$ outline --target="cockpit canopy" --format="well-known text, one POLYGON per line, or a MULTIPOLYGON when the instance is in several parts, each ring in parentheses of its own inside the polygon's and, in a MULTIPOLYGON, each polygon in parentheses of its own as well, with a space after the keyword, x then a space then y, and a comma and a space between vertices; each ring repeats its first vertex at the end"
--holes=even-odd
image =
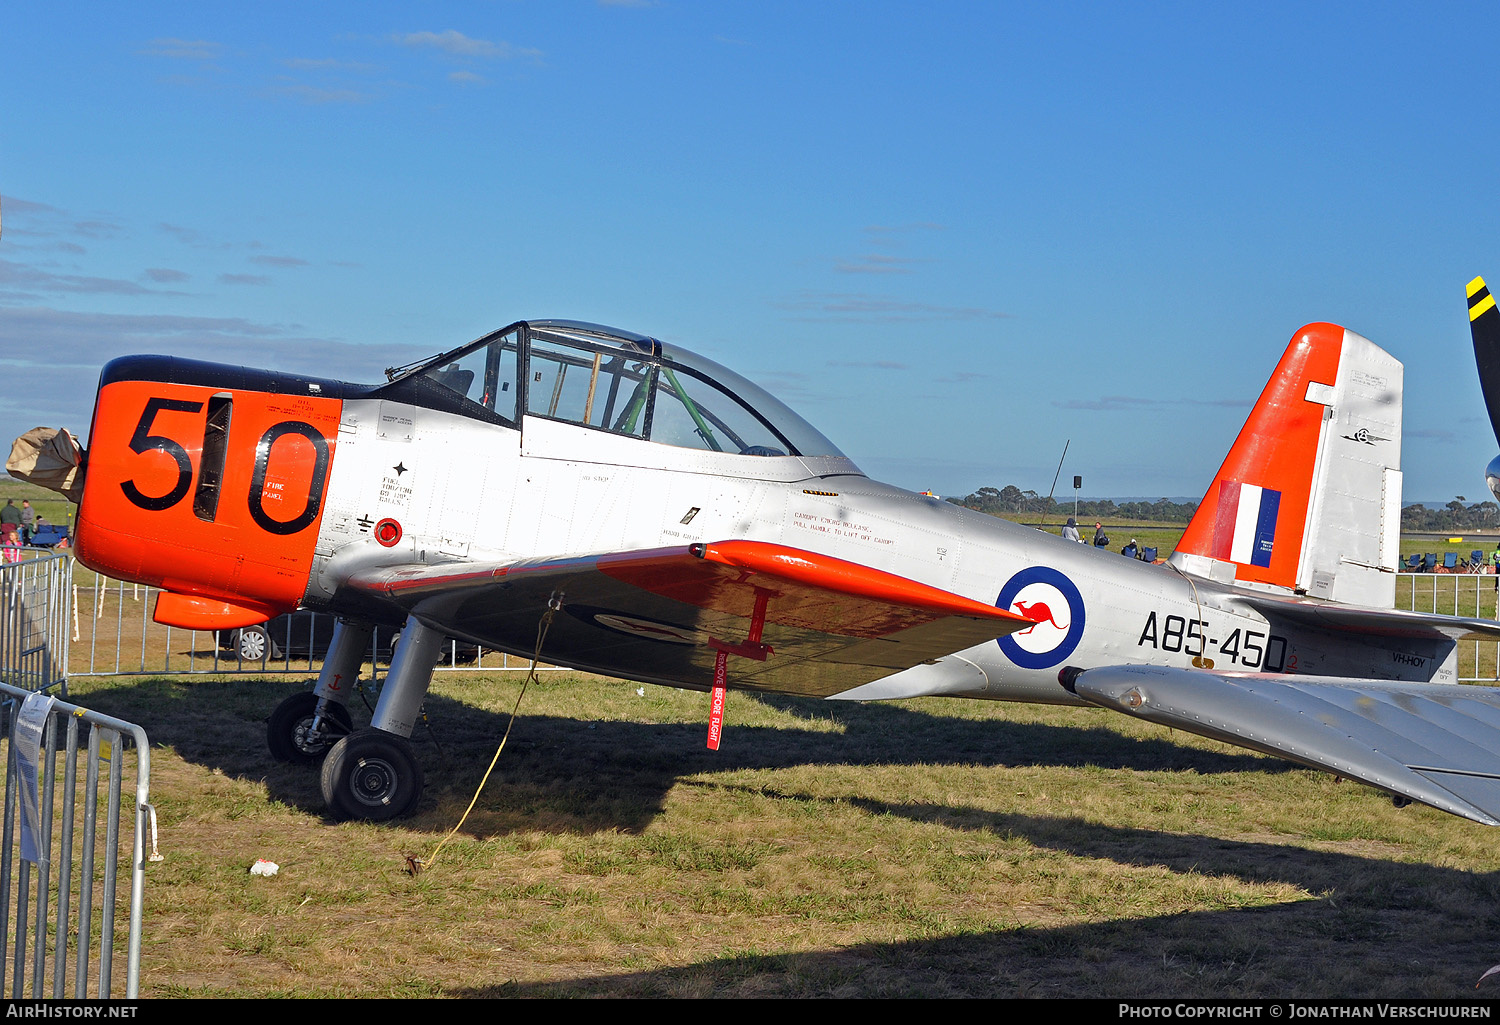
POLYGON ((758 456, 843 456, 833 443, 773 396, 737 374, 705 358, 647 337, 597 325, 567 321, 530 321, 511 325, 463 347, 407 369, 388 371, 393 383, 415 388, 417 401, 489 421, 518 427, 521 415, 548 418, 672 446, 758 456))

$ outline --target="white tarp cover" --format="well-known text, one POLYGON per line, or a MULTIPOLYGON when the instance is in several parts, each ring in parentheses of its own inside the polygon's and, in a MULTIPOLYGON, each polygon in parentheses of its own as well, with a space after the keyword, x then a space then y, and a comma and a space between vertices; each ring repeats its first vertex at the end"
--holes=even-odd
POLYGON ((60 493, 76 504, 80 500, 83 490, 83 450, 74 436, 64 428, 37 427, 16 439, 6 463, 6 469, 12 476, 60 493))

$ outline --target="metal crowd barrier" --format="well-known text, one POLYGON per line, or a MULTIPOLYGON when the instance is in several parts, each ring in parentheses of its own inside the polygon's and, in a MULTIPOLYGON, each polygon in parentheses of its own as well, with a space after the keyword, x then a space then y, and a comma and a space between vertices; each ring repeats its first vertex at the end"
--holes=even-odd
POLYGON ((56 553, 0 565, 0 682, 27 691, 39 691, 54 688, 65 694, 68 669, 73 558, 65 553, 56 553))
MULTIPOLYGON (((311 675, 318 672, 333 620, 324 613, 301 613, 271 626, 265 658, 245 659, 234 642, 233 631, 185 631, 156 624, 151 617, 157 589, 108 579, 79 570, 67 605, 54 605, 44 628, 38 624, 29 636, 65 628, 71 615, 71 645, 55 645, 47 650, 63 653, 62 664, 46 663, 42 654, 20 674, 29 684, 49 675, 59 683, 69 670, 81 676, 277 673, 311 675)), ((1496 619, 1498 575, 1461 573, 1397 573, 1396 607, 1439 614, 1496 619)), ((529 660, 449 641, 438 670, 475 672, 526 671, 529 660)), ((1464 682, 1500 682, 1500 643, 1480 641, 1460 645, 1459 678, 1464 682)), ((60 555, 21 564, 29 568, 47 561, 56 565, 27 585, 34 590, 56 591, 73 569, 70 556, 60 555)), ((373 680, 382 676, 392 646, 390 637, 377 630, 369 656, 373 680)), ((17 629, 8 617, 0 631, 0 664, 10 664, 4 657, 8 645, 34 650, 16 641, 17 629)))
MULTIPOLYGON (((237 631, 193 631, 156 624, 151 617, 158 589, 106 578, 79 569, 72 592, 71 672, 76 676, 231 674, 257 673, 315 675, 320 668, 334 619, 326 613, 302 612, 265 625, 264 657, 246 658, 237 642, 237 631)), ((439 671, 480 672, 525 672, 530 660, 450 640, 437 667, 439 671)), ((382 677, 394 645, 389 631, 376 630, 368 658, 374 681, 382 677)), ((559 667, 539 666, 539 670, 552 670, 559 667)))
MULTIPOLYGON (((1500 574, 1460 572, 1402 573, 1397 575, 1396 607, 1413 611, 1493 620, 1497 619, 1497 584, 1500 574)), ((1500 683, 1500 643, 1489 641, 1463 641, 1458 645, 1458 680, 1465 683, 1500 683)))
POLYGON ((126 947, 124 978, 126 999, 138 996, 143 894, 148 824, 153 860, 157 860, 154 810, 149 803, 149 743, 141 727, 46 696, 0 684, 0 720, 6 739, 3 848, 0 852, 0 911, 5 926, 0 939, 0 991, 9 999, 111 998, 119 980, 115 944, 123 937, 126 947), (130 821, 128 917, 121 937, 118 879, 124 854, 119 845, 125 765, 129 752, 134 754, 135 805, 130 821), (39 702, 40 751, 34 762, 22 755, 23 702, 39 702))

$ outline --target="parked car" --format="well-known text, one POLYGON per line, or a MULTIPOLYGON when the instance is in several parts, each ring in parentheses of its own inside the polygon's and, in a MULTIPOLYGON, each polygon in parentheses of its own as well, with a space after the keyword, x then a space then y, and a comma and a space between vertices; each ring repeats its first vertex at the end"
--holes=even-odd
MULTIPOLYGON (((233 652, 243 663, 258 663, 289 658, 322 659, 330 646, 336 620, 334 616, 309 610, 297 610, 262 623, 235 629, 222 629, 215 631, 218 647, 233 652)), ((374 631, 371 654, 380 661, 390 661, 401 631, 378 626, 374 631)), ((478 647, 467 642, 447 639, 441 661, 452 659, 461 662, 475 661, 479 653, 478 647)))

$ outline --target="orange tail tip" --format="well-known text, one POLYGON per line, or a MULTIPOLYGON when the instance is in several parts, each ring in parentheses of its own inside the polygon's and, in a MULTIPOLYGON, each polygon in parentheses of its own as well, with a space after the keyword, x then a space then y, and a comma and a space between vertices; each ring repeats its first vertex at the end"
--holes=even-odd
POLYGON ((1366 339, 1334 324, 1311 324, 1296 333, 1205 496, 1171 561, 1185 571, 1222 580, 1286 589, 1337 600, 1388 607, 1393 602, 1400 506, 1401 364, 1366 339))

